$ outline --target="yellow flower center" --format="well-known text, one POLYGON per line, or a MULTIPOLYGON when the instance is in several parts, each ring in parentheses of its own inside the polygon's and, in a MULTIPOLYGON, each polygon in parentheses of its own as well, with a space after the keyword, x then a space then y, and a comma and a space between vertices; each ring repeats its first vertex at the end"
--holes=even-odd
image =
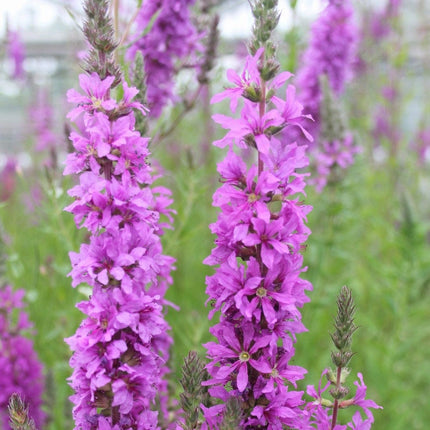
POLYGON ((102 101, 98 99, 94 96, 92 96, 91 99, 92 102, 94 107, 95 108, 97 109, 101 107, 101 105, 102 101))
POLYGON ((242 351, 239 356, 240 361, 245 362, 247 362, 250 358, 250 354, 248 352, 244 351, 242 351))
POLYGON ((264 297, 266 297, 267 293, 267 290, 263 287, 259 287, 256 292, 256 295, 261 298, 264 297))
POLYGON ((271 374, 271 375, 273 378, 277 378, 279 377, 279 373, 277 369, 276 368, 272 369, 271 374))

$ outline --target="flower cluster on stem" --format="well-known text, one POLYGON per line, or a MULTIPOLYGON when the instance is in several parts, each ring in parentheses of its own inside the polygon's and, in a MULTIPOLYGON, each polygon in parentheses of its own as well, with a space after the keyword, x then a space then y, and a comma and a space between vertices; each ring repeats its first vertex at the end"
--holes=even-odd
POLYGON ((135 33, 131 38, 132 44, 128 51, 129 58, 133 58, 139 50, 144 58, 147 92, 146 96, 151 116, 159 117, 165 104, 174 99, 173 86, 174 88, 173 78, 179 69, 186 63, 194 60, 193 55, 199 46, 198 41, 200 37, 190 19, 190 8, 195 0, 151 0, 143 2, 136 19, 136 28, 135 33))
MULTIPOLYGON (((296 100, 294 86, 288 85, 285 99, 274 94, 291 76, 289 72, 278 73, 275 58, 265 52, 266 43, 260 43, 261 47, 247 57, 244 72, 239 75, 231 69, 226 73, 233 86, 213 97, 213 103, 229 97, 231 110, 235 111, 240 100, 244 101, 238 119, 223 115, 214 115, 214 120, 228 130, 226 136, 213 144, 230 147, 225 159, 217 165, 223 185, 214 193, 213 205, 220 208, 218 219, 210 228, 216 236, 215 247, 205 263, 216 267, 215 274, 207 278, 208 302, 211 306, 210 317, 220 312, 220 320, 210 330, 216 340, 205 345, 209 361, 207 368, 210 378, 205 384, 210 386, 209 393, 224 403, 205 410, 206 426, 210 428, 224 428, 223 421, 229 399, 238 397, 241 409, 240 428, 257 428, 278 429, 285 425, 293 427, 301 415, 302 392, 295 391, 296 381, 303 378, 305 369, 291 364, 297 334, 305 330, 299 310, 308 299, 305 293, 313 287, 299 276, 305 270, 301 250, 310 232, 305 223, 307 214, 311 208, 299 201, 299 195, 304 193, 306 175, 298 170, 308 165, 304 146, 278 139, 277 133, 286 127, 296 125, 301 127, 302 107, 296 100), (240 148, 253 148, 255 158, 249 167, 238 154, 240 148)), ((253 8, 254 15, 263 11, 262 19, 254 26, 267 36, 261 29, 275 27, 264 22, 268 15, 276 19, 276 13, 264 15, 267 5, 257 2, 253 8)), ((258 36, 253 41, 253 46, 262 38, 258 36)))
MULTIPOLYGON (((67 340, 73 352, 70 362, 73 372, 69 382, 76 393, 71 397, 76 429, 152 429, 157 427, 158 413, 154 410, 156 401, 165 416, 167 415, 166 384, 162 377, 168 371, 167 363, 171 341, 163 309, 166 304, 164 295, 170 282, 173 258, 164 255, 160 238, 171 223, 170 192, 166 188, 152 186, 155 176, 147 161, 149 139, 142 136, 135 128, 135 109, 145 114, 148 110, 133 99, 138 91, 123 81, 120 99, 114 97, 114 88, 120 77, 118 68, 112 61, 110 46, 116 46, 111 40, 100 44, 90 28, 85 31, 92 35, 95 47, 109 47, 109 55, 102 55, 94 48, 86 66, 98 56, 105 59, 105 66, 98 64, 90 74, 81 74, 79 78, 82 93, 71 89, 68 93, 68 100, 76 105, 67 116, 72 120, 81 119, 83 124, 80 130, 71 132, 70 138, 75 151, 68 156, 64 174, 79 175, 79 183, 68 192, 75 200, 65 210, 72 213, 78 228, 86 228, 89 233, 89 243, 82 244, 78 253, 70 252, 72 285, 86 284, 92 287, 91 297, 77 305, 86 316, 75 334, 67 340), (97 70, 107 71, 103 78, 97 70)), ((102 0, 87 0, 86 10, 91 10, 93 16, 106 17, 108 3, 102 0)))
POLYGON ((332 104, 342 94, 346 82, 351 77, 356 54, 356 47, 358 40, 358 31, 353 21, 354 13, 350 0, 329 0, 328 5, 312 27, 310 43, 302 58, 302 63, 297 76, 297 85, 299 89, 299 98, 304 107, 304 111, 312 116, 314 121, 310 126, 309 130, 314 138, 314 144, 310 146, 310 156, 316 165, 316 178, 314 182, 318 191, 322 190, 327 183, 330 175, 334 168, 338 167, 343 169, 352 164, 358 149, 354 143, 351 133, 341 133, 336 136, 327 137, 322 131, 325 121, 342 122, 342 118, 333 115, 329 118, 324 118, 324 109, 331 109, 325 106, 328 102, 332 104))
POLYGON ((102 428, 100 421, 109 421, 110 428, 118 425, 151 429, 157 415, 149 411, 162 383, 161 378, 168 356, 168 348, 171 341, 167 333, 168 327, 162 312, 164 294, 169 283, 173 259, 163 255, 160 238, 166 225, 160 224, 160 214, 170 216, 169 206, 171 202, 168 190, 161 187, 150 189, 154 177, 145 159, 149 156, 148 140, 134 130, 134 117, 132 108, 144 109, 131 100, 136 91, 123 83, 124 98, 118 102, 109 95, 114 77, 108 77, 102 80, 95 73, 79 77, 84 96, 71 89, 68 94, 69 101, 79 104, 68 116, 84 115, 85 132, 72 132, 70 138, 76 151, 68 156, 64 174, 79 174, 79 183, 68 192, 76 200, 65 209, 74 214, 77 227, 85 227, 90 233, 90 243, 82 245, 79 253, 71 253, 73 287, 83 283, 93 288, 89 301, 79 303, 78 308, 88 316, 68 342, 74 352, 70 362, 74 372, 70 382, 76 393, 73 397, 76 428, 91 429, 102 428))

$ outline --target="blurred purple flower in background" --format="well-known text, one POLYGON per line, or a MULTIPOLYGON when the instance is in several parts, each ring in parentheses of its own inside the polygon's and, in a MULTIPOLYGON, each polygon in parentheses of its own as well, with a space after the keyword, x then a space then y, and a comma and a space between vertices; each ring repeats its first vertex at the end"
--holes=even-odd
MULTIPOLYGON (((352 164, 354 160, 354 156, 359 150, 355 145, 352 134, 344 132, 340 110, 336 105, 340 96, 343 92, 346 83, 351 79, 357 59, 356 53, 358 41, 358 29, 354 21, 354 11, 350 0, 330 0, 327 6, 312 26, 309 45, 303 56, 297 75, 298 99, 303 105, 304 112, 311 115, 315 122, 309 124, 308 129, 314 140, 309 146, 309 155, 311 159, 311 164, 315 166, 315 176, 312 180, 318 191, 322 191, 336 167, 343 169, 352 164)), ((299 137, 298 141, 304 141, 303 137, 299 137)))
POLYGON ((15 190, 16 184, 17 165, 17 161, 13 158, 9 157, 5 165, 0 173, 0 202, 6 201, 12 196, 15 190))
POLYGON ((195 0, 150 0, 143 3, 136 20, 137 27, 134 33, 130 38, 132 44, 128 52, 128 57, 133 60, 138 50, 143 54, 146 82, 146 96, 151 116, 159 117, 163 108, 167 103, 175 101, 173 78, 184 65, 197 66, 194 53, 201 48, 198 42, 200 37, 191 21, 190 10, 195 0))
POLYGON ((25 74, 23 65, 25 57, 25 48, 20 36, 18 32, 8 29, 6 36, 6 53, 9 58, 12 62, 13 66, 12 76, 14 79, 21 80, 25 77, 25 74))
POLYGON ((50 103, 48 90, 44 88, 40 88, 37 92, 34 102, 30 105, 29 114, 32 125, 33 133, 35 140, 35 150, 40 151, 51 150, 56 146, 58 137, 53 133, 54 113, 52 105, 50 103))
POLYGON ((326 74, 330 88, 337 97, 342 93, 346 82, 352 77, 352 67, 356 54, 356 47, 358 40, 358 30, 354 22, 354 11, 350 0, 330 0, 328 5, 314 23, 311 30, 309 45, 303 56, 297 75, 297 84, 300 102, 304 105, 304 112, 312 115, 315 122, 314 136, 316 139, 320 118, 320 109, 323 93, 321 87, 320 77, 326 74))
POLYGON ((26 313, 21 310, 24 306, 23 302, 24 290, 13 291, 11 285, 2 285, 0 289, 0 366, 1 370, 0 377, 0 420, 1 428, 5 430, 10 429, 8 412, 7 408, 10 396, 14 393, 18 393, 29 406, 29 414, 35 421, 37 428, 43 428, 45 416, 41 408, 42 404, 42 396, 44 389, 44 381, 42 365, 38 358, 31 340, 23 335, 32 327, 26 313))
POLYGON ((412 149, 416 151, 418 159, 418 164, 423 167, 430 158, 430 128, 428 127, 419 129, 414 139, 410 145, 412 149))
POLYGON ((392 30, 392 20, 397 16, 398 16, 402 0, 388 0, 387 4, 383 10, 377 13, 373 13, 370 18, 370 33, 372 37, 375 41, 379 41, 384 38, 388 36, 392 30))

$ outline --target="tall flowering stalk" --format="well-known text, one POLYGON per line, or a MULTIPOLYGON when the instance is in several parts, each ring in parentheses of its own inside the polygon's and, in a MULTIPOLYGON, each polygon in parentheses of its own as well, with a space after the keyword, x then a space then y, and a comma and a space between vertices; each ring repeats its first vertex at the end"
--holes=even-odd
POLYGON ((210 330, 216 340, 205 345, 210 362, 207 367, 210 378, 206 383, 212 396, 220 398, 224 404, 204 409, 208 428, 221 428, 228 412, 235 409, 230 399, 238 397, 241 413, 239 417, 240 428, 259 428, 278 429, 285 425, 292 427, 300 420, 303 393, 294 389, 307 370, 291 364, 297 334, 305 330, 299 309, 309 300, 304 293, 312 288, 310 283, 300 278, 304 270, 301 252, 305 241, 310 232, 305 223, 307 214, 312 208, 301 203, 298 196, 304 193, 305 175, 298 170, 308 165, 304 147, 291 142, 279 140, 275 135, 287 126, 300 125, 302 106, 296 101, 294 86, 288 85, 285 99, 275 96, 276 91, 292 76, 289 72, 278 73, 278 65, 274 57, 274 47, 270 40, 270 33, 277 25, 276 1, 269 9, 264 1, 252 4, 256 21, 253 40, 243 73, 239 75, 231 69, 226 74, 233 85, 213 98, 213 103, 229 97, 232 112, 243 101, 239 119, 215 114, 214 120, 228 130, 226 137, 213 143, 219 147, 229 146, 226 158, 217 166, 223 184, 214 194, 213 205, 221 209, 217 221, 211 225, 211 231, 216 235, 215 246, 205 263, 216 267, 215 274, 207 278, 207 291, 211 308, 210 317, 220 312, 220 321, 210 330), (255 150, 255 162, 249 167, 233 148, 248 148, 255 150))
POLYGON ((28 319, 28 315, 22 311, 24 305, 23 300, 24 290, 13 291, 11 285, 1 285, 0 290, 0 366, 1 370, 0 377, 0 427, 5 430, 10 430, 8 410, 9 398, 15 393, 20 395, 28 405, 29 414, 38 428, 42 428, 45 417, 41 409, 44 386, 44 381, 41 364, 34 349, 33 342, 23 334, 33 326, 28 319))
POLYGON ((367 387, 364 383, 362 374, 358 373, 358 380, 354 382, 356 392, 354 398, 346 399, 349 390, 345 383, 350 371, 347 366, 354 354, 351 350, 352 336, 357 328, 354 323, 355 307, 351 292, 345 285, 341 290, 337 300, 338 312, 334 322, 334 332, 330 335, 336 350, 330 355, 336 370, 327 369, 323 371, 317 390, 311 384, 307 388, 307 392, 314 400, 306 405, 303 421, 299 428, 303 430, 345 430, 349 429, 356 430, 369 430, 374 422, 373 412, 369 408, 382 408, 372 400, 366 398, 367 387), (354 414, 351 421, 345 425, 338 424, 338 415, 340 410, 352 406, 361 408, 365 415, 364 419, 359 409, 354 414), (326 385, 322 388, 322 380, 324 376, 328 379, 326 385), (333 401, 322 397, 329 393, 333 401))
POLYGON ((170 192, 162 187, 152 187, 155 177, 147 161, 149 140, 136 131, 134 112, 146 113, 146 109, 139 103, 131 101, 138 91, 122 82, 122 97, 113 97, 115 84, 121 81, 120 71, 113 61, 114 42, 106 35, 111 26, 108 16, 108 3, 103 0, 87 0, 85 7, 88 19, 84 30, 92 48, 85 67, 92 74, 81 74, 79 79, 83 94, 69 89, 68 100, 76 105, 67 116, 72 120, 83 117, 83 130, 71 132, 70 138, 76 151, 67 157, 64 174, 79 174, 79 183, 68 192, 76 200, 65 209, 74 214, 76 225, 87 229, 90 236, 88 244, 82 244, 79 253, 70 252, 72 285, 86 284, 92 287, 90 299, 76 305, 86 316, 74 336, 66 340, 74 352, 70 362, 73 372, 70 383, 75 392, 71 399, 75 406, 73 411, 76 429, 122 429, 129 428, 152 429, 157 427, 156 400, 167 415, 165 394, 166 384, 161 378, 168 370, 166 365, 171 339, 167 332, 169 328, 163 316, 164 295, 171 278, 173 258, 163 255, 160 237, 171 224, 170 192), (166 218, 167 222, 161 222, 161 216, 166 218))
MULTIPOLYGON (((314 144, 310 146, 310 153, 317 166, 317 176, 316 181, 317 189, 321 190, 326 184, 331 171, 337 166, 343 169, 353 163, 354 155, 358 150, 353 141, 351 133, 341 133, 336 136, 323 134, 324 120, 324 109, 332 109, 324 105, 328 103, 333 104, 342 93, 346 82, 351 77, 356 54, 356 47, 358 40, 358 31, 353 21, 354 13, 350 0, 329 0, 327 7, 312 27, 310 43, 302 58, 302 65, 298 71, 297 84, 299 91, 299 100, 303 103, 305 112, 311 115, 314 120, 309 130, 314 138, 314 144), (325 91, 323 85, 327 83, 325 91)), ((331 116, 329 120, 338 122, 343 120, 331 116)))
POLYGON ((128 54, 129 58, 134 58, 136 52, 141 52, 144 59, 147 91, 147 101, 150 108, 150 116, 159 117, 164 106, 170 101, 174 101, 173 78, 181 67, 190 62, 195 62, 194 53, 199 48, 198 41, 200 37, 190 19, 190 9, 195 0, 149 0, 143 2, 136 19, 136 28, 128 54))

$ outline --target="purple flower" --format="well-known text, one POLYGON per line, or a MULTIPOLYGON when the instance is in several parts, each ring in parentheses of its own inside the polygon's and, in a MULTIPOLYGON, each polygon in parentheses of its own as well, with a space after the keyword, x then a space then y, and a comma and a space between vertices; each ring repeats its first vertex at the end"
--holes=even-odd
POLYGON ((254 56, 247 56, 243 72, 240 75, 232 69, 227 69, 227 78, 234 86, 228 88, 212 97, 211 103, 216 103, 228 98, 230 99, 230 108, 233 114, 236 110, 239 100, 246 96, 246 91, 251 88, 254 89, 261 86, 260 74, 257 67, 259 58, 260 58, 263 51, 261 47, 254 56))
POLYGON ((215 146, 223 147, 228 143, 231 148, 234 143, 240 147, 246 148, 246 137, 252 136, 257 148, 261 153, 266 154, 269 152, 270 140, 266 133, 269 131, 270 127, 277 127, 283 124, 283 118, 275 108, 261 116, 253 107, 252 102, 245 100, 244 106, 241 112, 241 118, 236 119, 220 114, 213 115, 212 119, 223 127, 230 130, 223 139, 214 142, 215 146))
POLYGON ((93 113, 98 111, 109 112, 117 107, 117 102, 110 98, 110 89, 115 79, 113 76, 109 76, 102 80, 95 72, 90 75, 82 74, 79 77, 80 86, 84 91, 84 95, 81 94, 74 89, 70 89, 67 93, 67 100, 71 103, 77 104, 79 106, 71 110, 71 111, 67 116, 70 120, 74 121, 79 114, 87 112, 93 113))
POLYGON ((145 158, 149 156, 148 140, 135 130, 134 108, 146 113, 146 108, 132 99, 138 91, 123 82, 123 97, 119 101, 112 97, 113 76, 102 80, 94 72, 91 76, 81 75, 80 80, 84 95, 70 89, 68 94, 69 100, 79 105, 68 114, 70 118, 83 119, 82 129, 71 133, 70 137, 75 149, 67 158, 64 174, 79 174, 79 183, 68 192, 75 200, 65 209, 73 214, 77 227, 85 227, 90 233, 89 242, 81 245, 80 252, 70 252, 72 285, 87 284, 93 288, 89 300, 76 305, 86 316, 75 335, 66 340, 74 353, 69 363, 74 370, 69 382, 76 393, 70 398, 74 404, 73 413, 77 429, 128 428, 156 429, 157 425, 156 398, 163 405, 166 385, 162 378, 168 371, 167 363, 171 341, 163 312, 165 291, 172 280, 170 274, 174 260, 163 254, 160 238, 166 228, 170 228, 171 215, 169 191, 162 187, 150 188, 155 178, 145 158))
POLYGON ((212 342, 205 345, 210 355, 214 358, 214 362, 220 362, 221 366, 217 368, 213 382, 220 383, 224 385, 228 382, 230 374, 235 370, 237 373, 236 384, 239 392, 243 392, 248 384, 248 365, 262 373, 270 373, 271 367, 261 355, 261 350, 270 343, 271 338, 270 334, 254 339, 254 329, 252 324, 244 324, 241 328, 236 331, 232 326, 225 325, 213 327, 212 332, 215 333, 218 339, 222 339, 222 343, 218 344, 212 342), (252 358, 259 355, 258 359, 252 358))
POLYGON ((180 63, 194 60, 193 55, 199 48, 198 42, 199 36, 190 19, 190 8, 195 0, 150 0, 142 5, 136 20, 137 27, 131 41, 132 44, 128 52, 128 57, 132 59, 139 50, 143 55, 147 90, 146 96, 150 110, 150 116, 159 117, 163 108, 169 101, 174 101, 173 78, 177 71, 181 67, 180 63), (147 30, 149 25, 151 26, 148 32, 147 30))
MULTIPOLYGON (((349 428, 357 430, 369 430, 374 421, 373 415, 369 408, 379 409, 382 408, 373 401, 369 399, 365 399, 367 388, 364 383, 362 373, 357 374, 359 381, 354 382, 357 388, 354 398, 341 401, 339 406, 342 408, 354 405, 360 407, 366 415, 366 419, 363 420, 360 411, 356 411, 351 422, 346 425, 336 425, 335 430, 345 430, 349 428)), ((307 425, 300 428, 324 430, 330 427, 332 417, 330 413, 333 409, 323 402, 323 395, 332 383, 328 382, 322 388, 322 380, 329 370, 327 368, 322 374, 317 391, 313 386, 307 386, 307 394, 316 400, 307 404, 306 408, 308 413, 307 416, 307 425)))
POLYGON ((14 393, 18 393, 29 406, 29 414, 34 420, 38 428, 43 427, 45 416, 41 409, 44 386, 44 381, 41 364, 34 349, 32 341, 24 336, 24 332, 32 327, 25 312, 21 311, 24 306, 22 299, 25 294, 24 290, 13 291, 11 286, 5 285, 0 287, 0 364, 2 371, 0 377, 0 424, 4 430, 10 429, 8 412, 7 408, 10 396, 14 393))
POLYGON ((350 133, 345 136, 345 138, 332 141, 324 141, 316 152, 316 174, 312 181, 309 182, 316 186, 315 187, 318 192, 322 191, 329 181, 334 168, 337 166, 342 169, 345 169, 354 163, 354 155, 361 152, 361 148, 355 145, 353 136, 350 133))

